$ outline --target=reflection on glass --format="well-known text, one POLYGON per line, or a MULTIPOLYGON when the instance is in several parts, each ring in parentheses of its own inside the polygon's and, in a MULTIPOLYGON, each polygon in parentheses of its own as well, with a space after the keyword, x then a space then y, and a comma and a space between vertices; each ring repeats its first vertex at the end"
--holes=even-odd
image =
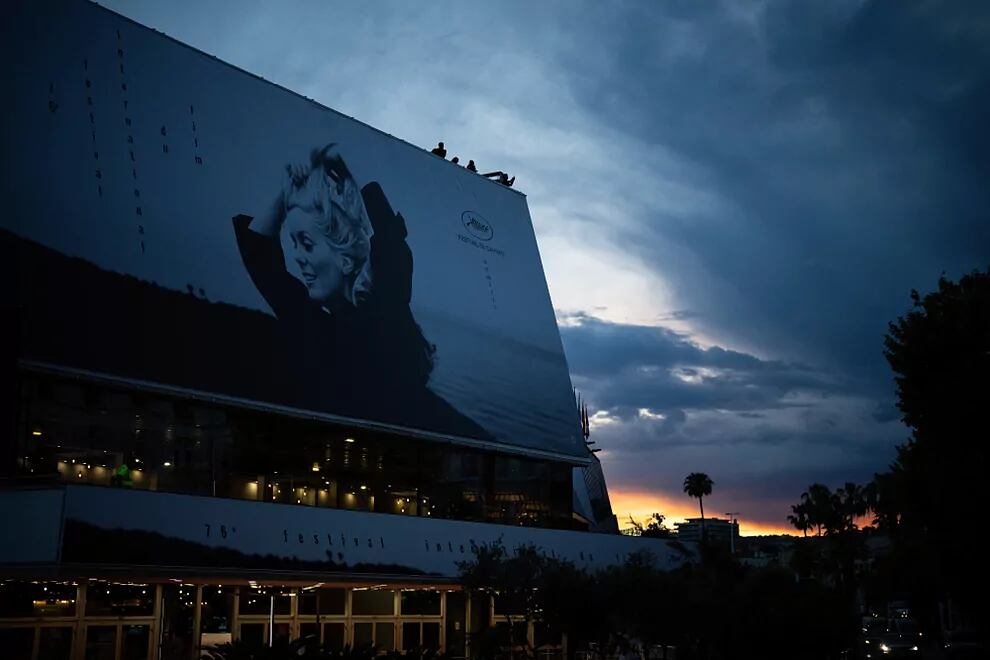
POLYGON ((290 623, 275 623, 272 630, 274 644, 277 644, 289 641, 290 633, 290 623))
POLYGON ((146 625, 125 625, 121 628, 123 637, 122 641, 121 660, 148 660, 150 633, 150 627, 146 625))
POLYGON ((204 586, 202 590, 201 635, 211 635, 221 633, 231 633, 230 624, 233 611, 234 587, 222 587, 204 586))
POLYGON ((326 648, 332 650, 340 650, 344 648, 345 644, 345 623, 327 623, 323 625, 324 634, 323 639, 323 643, 326 648))
POLYGON ((394 611, 394 592, 390 590, 377 590, 365 589, 352 591, 352 613, 355 615, 393 615, 394 611))
POLYGON ((259 624, 241 624, 240 629, 240 635, 241 639, 248 643, 255 644, 262 644, 264 639, 265 624, 259 624))
POLYGON ((59 626, 57 627, 44 627, 40 628, 38 660, 68 660, 71 654, 73 635, 73 629, 68 626, 59 626))
POLYGON ((317 590, 303 590, 300 595, 299 610, 300 614, 313 615, 317 614, 317 598, 319 598, 318 606, 318 612, 321 616, 328 615, 344 615, 345 608, 346 591, 342 589, 322 588, 317 590))
POLYGON ((402 625, 402 651, 411 651, 417 649, 421 646, 420 622, 404 622, 402 625))
POLYGON ((426 649, 437 650, 440 646, 440 622, 424 622, 422 630, 422 647, 426 649))
POLYGON ((374 624, 369 622, 354 623, 354 639, 353 648, 360 649, 369 647, 374 645, 374 632, 373 628, 374 624))
POLYGON ((214 407, 184 399, 116 389, 108 386, 49 375, 22 373, 20 385, 25 396, 19 397, 16 471, 30 483, 61 482, 186 493, 417 516, 477 520, 555 527, 571 527, 571 467, 538 460, 503 457, 466 448, 440 447, 408 437, 373 432, 242 409, 214 407))
POLYGON ((116 626, 91 626, 86 627, 85 648, 85 660, 115 660, 116 646, 116 626))
POLYGON ((126 584, 92 580, 87 583, 85 615, 149 616, 153 614, 155 589, 154 585, 140 584, 126 584))
POLYGON ((161 636, 162 660, 187 660, 192 656, 193 642, 193 620, 196 588, 191 585, 179 585, 170 583, 162 586, 162 627, 161 636))
POLYGON ((293 590, 268 587, 253 587, 247 589, 242 588, 240 595, 239 610, 241 615, 270 615, 273 606, 275 615, 286 615, 290 613, 293 590))
POLYGON ((375 632, 375 645, 377 650, 382 651, 390 651, 394 649, 395 628, 391 622, 377 622, 375 632))
POLYGON ((440 615, 441 611, 441 593, 438 591, 424 590, 401 591, 401 613, 404 615, 440 615))
POLYGON ((318 627, 316 623, 299 623, 299 638, 302 639, 310 637, 314 638, 318 640, 318 627))
POLYGON ((77 587, 75 583, 67 582, 35 582, 19 580, 0 580, 0 617, 54 617, 75 615, 77 587))
POLYGON ((0 648, 6 654, 10 654, 10 657, 23 658, 30 658, 32 653, 34 638, 34 628, 0 628, 0 648))

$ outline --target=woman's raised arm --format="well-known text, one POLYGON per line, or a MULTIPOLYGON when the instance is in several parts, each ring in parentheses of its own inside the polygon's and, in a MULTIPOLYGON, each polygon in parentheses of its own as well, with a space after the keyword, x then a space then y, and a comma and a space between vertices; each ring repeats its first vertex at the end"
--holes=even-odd
POLYGON ((274 237, 278 235, 286 216, 287 202, 293 190, 304 185, 308 177, 310 168, 304 165, 286 165, 286 175, 283 181, 281 190, 267 212, 253 219, 247 227, 252 231, 263 236, 274 237))

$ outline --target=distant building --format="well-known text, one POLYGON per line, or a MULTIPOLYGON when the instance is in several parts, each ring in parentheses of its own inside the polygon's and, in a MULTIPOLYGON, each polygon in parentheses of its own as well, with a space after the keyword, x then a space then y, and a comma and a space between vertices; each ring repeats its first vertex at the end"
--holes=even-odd
POLYGON ((739 562, 745 565, 753 567, 780 566, 786 566, 790 564, 793 553, 793 547, 797 537, 786 535, 764 535, 762 536, 749 536, 738 539, 736 545, 736 556, 739 562))
MULTIPOLYGON (((715 518, 704 518, 704 528, 710 541, 729 545, 733 537, 738 541, 739 535, 738 522, 715 518)), ((674 523, 676 538, 683 542, 701 542, 702 534, 702 518, 688 518, 686 522, 674 523)))

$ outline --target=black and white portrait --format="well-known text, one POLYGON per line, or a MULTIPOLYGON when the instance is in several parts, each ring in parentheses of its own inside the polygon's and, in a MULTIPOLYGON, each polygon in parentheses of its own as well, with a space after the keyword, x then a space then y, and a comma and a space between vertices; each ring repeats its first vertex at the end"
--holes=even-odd
POLYGON ((283 180, 275 188, 271 207, 257 215, 239 215, 234 218, 234 229, 245 269, 281 324, 280 341, 287 343, 297 386, 308 390, 308 399, 319 398, 324 406, 345 415, 400 421, 418 420, 453 434, 485 438, 490 434, 427 387, 439 349, 426 338, 410 309, 414 264, 403 216, 393 210, 379 182, 358 182, 334 143, 312 152, 307 162, 285 165, 283 180))

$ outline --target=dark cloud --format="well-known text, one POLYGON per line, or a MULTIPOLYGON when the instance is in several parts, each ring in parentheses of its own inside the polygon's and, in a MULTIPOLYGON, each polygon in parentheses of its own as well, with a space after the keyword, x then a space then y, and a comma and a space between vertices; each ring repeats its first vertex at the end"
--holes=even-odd
POLYGON ((703 347, 684 336, 664 328, 623 325, 579 315, 564 316, 561 332, 575 382, 592 409, 592 436, 603 450, 609 478, 623 487, 676 493, 685 474, 696 469, 707 472, 719 483, 717 500, 736 510, 745 507, 751 520, 782 524, 788 507, 811 482, 822 482, 834 487, 846 481, 863 482, 888 465, 895 445, 906 437, 906 430, 890 413, 889 394, 879 395, 870 385, 801 364, 767 359, 718 347, 703 347))
POLYGON ((728 295, 713 296, 708 283, 667 277, 679 285, 679 296, 699 313, 699 323, 718 337, 776 352, 783 348, 883 381, 886 373, 880 351, 886 323, 907 308, 910 288, 930 289, 941 271, 951 274, 986 265, 990 254, 990 224, 987 220, 990 131, 984 119, 990 114, 990 6, 978 3, 771 3, 745 17, 736 3, 655 3, 597 17, 611 24, 593 50, 574 49, 568 62, 576 97, 605 124, 619 128, 647 144, 663 145, 701 168, 704 182, 727 206, 712 217, 654 215, 627 241, 663 272, 668 241, 695 255, 728 295))
POLYGON ((206 50, 414 142, 431 145, 440 133, 450 144, 518 169, 530 202, 553 294, 559 306, 623 320, 642 307, 642 320, 685 331, 565 315, 561 332, 575 383, 595 408, 595 432, 611 484, 679 493, 684 473, 700 468, 716 478, 716 491, 763 520, 783 521, 788 506, 811 483, 865 479, 888 464, 895 444, 905 439, 881 345, 888 322, 908 310, 910 289, 931 290, 942 271, 951 276, 990 263, 990 4, 983 2, 771 1, 767 2, 527 3, 520 0, 485 6, 382 4, 365 7, 302 2, 291 10, 252 2, 233 15, 222 4, 130 2, 120 10, 206 50), (574 279, 593 301, 560 300, 574 279))
POLYGON ((816 399, 835 392, 848 392, 852 386, 836 376, 800 364, 760 359, 751 355, 715 346, 703 348, 688 338, 665 328, 616 324, 585 316, 572 316, 564 320, 561 332, 575 382, 590 392, 597 407, 619 416, 637 415, 640 408, 662 413, 684 408, 752 412, 761 409, 806 406, 810 403, 797 394, 816 399))

